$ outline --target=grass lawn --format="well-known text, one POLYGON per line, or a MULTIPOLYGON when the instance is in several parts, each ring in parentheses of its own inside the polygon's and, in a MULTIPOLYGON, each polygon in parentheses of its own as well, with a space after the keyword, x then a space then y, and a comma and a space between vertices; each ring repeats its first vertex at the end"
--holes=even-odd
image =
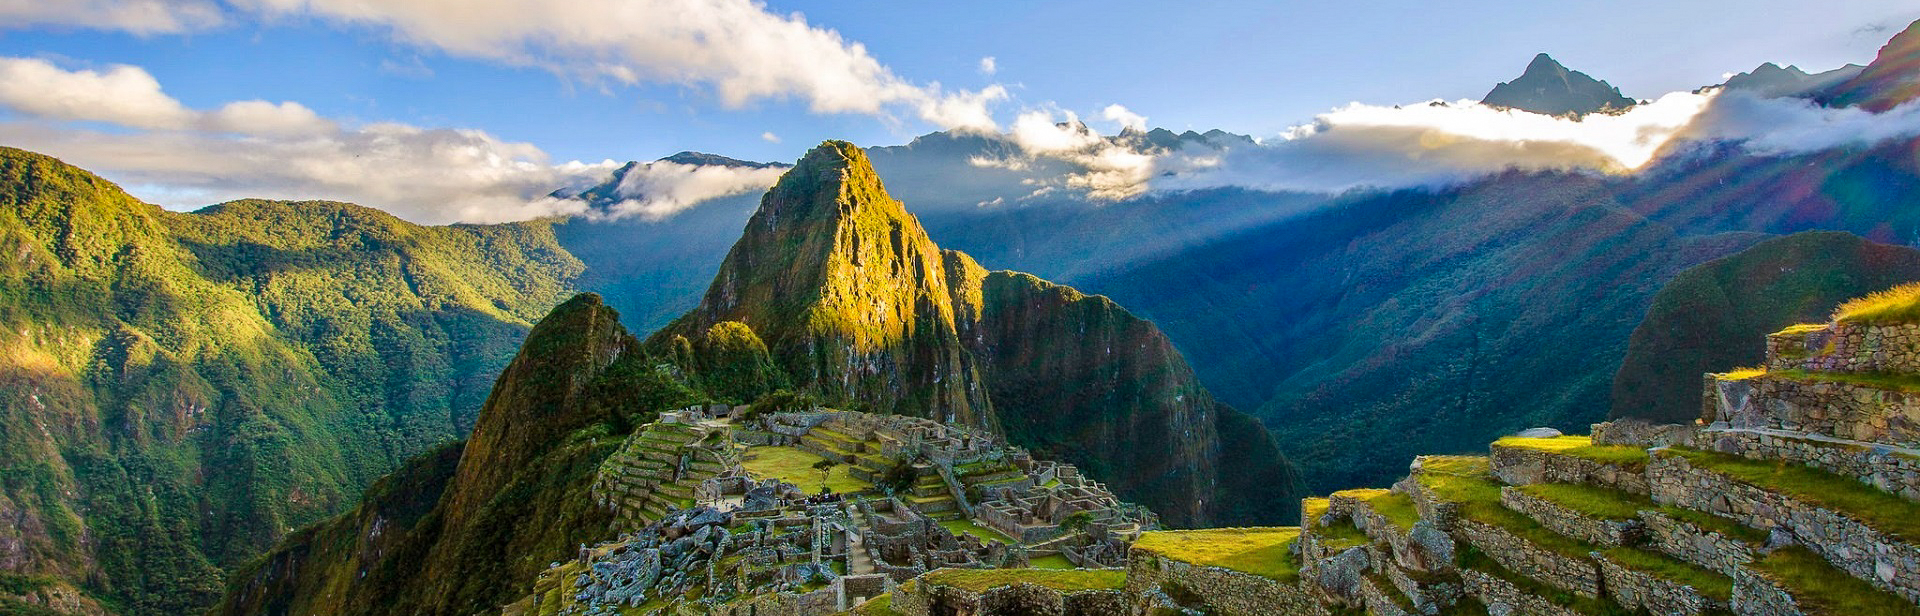
POLYGON ((1904 539, 1920 538, 1920 505, 1851 478, 1792 463, 1759 461, 1733 455, 1671 447, 1666 455, 1680 455, 1698 467, 1726 475, 1739 481, 1837 511, 1863 521, 1876 530, 1904 539))
POLYGON ((988 542, 998 542, 1010 544, 1018 544, 1015 540, 996 530, 976 524, 969 520, 963 518, 959 519, 939 521, 940 526, 956 534, 962 534, 971 535, 988 542))
POLYGON ((1532 449, 1553 452, 1620 466, 1630 470, 1643 469, 1647 459, 1646 450, 1642 447, 1618 445, 1593 445, 1589 436, 1564 435, 1552 438, 1504 437, 1495 441, 1492 446, 1532 449))
POLYGON ((955 587, 975 592, 982 592, 997 587, 1023 583, 1029 583, 1064 592, 1087 590, 1107 590, 1124 588, 1126 579, 1124 570, 1061 570, 1039 569, 940 569, 922 575, 919 579, 922 583, 955 587))
POLYGON ((1801 546, 1789 546, 1776 551, 1756 563, 1756 568, 1769 574, 1784 585, 1800 605, 1810 613, 1831 614, 1864 614, 1906 616, 1920 615, 1920 607, 1899 597, 1875 588, 1868 583, 1831 566, 1825 559, 1801 546))
POLYGON ((882 594, 861 604, 853 609, 850 613, 860 616, 898 616, 902 613, 892 608, 891 594, 882 594))
POLYGON ((1038 558, 1030 559, 1030 566, 1039 569, 1074 569, 1079 568, 1062 554, 1054 554, 1038 558))
MULTIPOLYGON (((742 465, 747 472, 755 477, 774 478, 790 482, 811 493, 820 492, 822 473, 811 466, 824 459, 794 447, 776 446, 750 447, 746 452, 742 465)), ((827 477, 826 484, 833 492, 847 494, 873 490, 872 484, 852 477, 850 465, 840 464, 833 467, 827 477)))
POLYGON ((1403 531, 1410 530, 1420 517, 1409 495, 1395 493, 1386 489, 1358 489, 1337 492, 1333 495, 1349 497, 1368 503, 1371 508, 1403 531))
POLYGON ((1603 551, 1605 556, 1629 569, 1653 574, 1658 577, 1692 586, 1705 596, 1721 601, 1727 601, 1731 597, 1733 581, 1730 577, 1681 561, 1660 553, 1628 547, 1617 547, 1603 551))
POLYGON ((1133 546, 1171 559, 1196 565, 1217 566, 1282 581, 1292 581, 1298 577, 1298 567, 1289 554, 1289 548, 1301 532, 1298 527, 1264 527, 1260 528, 1227 528, 1180 531, 1157 531, 1144 533, 1133 546))
POLYGON ((1645 509, 1659 509, 1658 505, 1646 497, 1616 490, 1581 484, 1557 484, 1550 483, 1522 486, 1516 488, 1521 492, 1596 518, 1620 521, 1638 518, 1638 511, 1645 509))

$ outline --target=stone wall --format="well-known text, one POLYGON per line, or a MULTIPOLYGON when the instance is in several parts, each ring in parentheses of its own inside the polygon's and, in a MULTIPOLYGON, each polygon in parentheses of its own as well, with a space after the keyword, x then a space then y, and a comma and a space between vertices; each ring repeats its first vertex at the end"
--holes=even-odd
POLYGON ((1501 488, 1501 501, 1503 506, 1535 520, 1556 533, 1590 543, 1608 546, 1630 545, 1637 541, 1644 529, 1638 520, 1612 520, 1596 518, 1529 494, 1512 485, 1501 488))
POLYGON ((1648 487, 1645 475, 1641 470, 1579 457, 1523 447, 1495 446, 1490 447, 1491 461, 1494 474, 1505 483, 1512 485, 1526 485, 1538 483, 1563 483, 1586 484, 1611 488, 1637 494, 1647 494, 1648 487))
POLYGON ((1407 610, 1388 593, 1398 592, 1391 585, 1382 588, 1370 579, 1362 581, 1361 591, 1367 613, 1371 616, 1418 616, 1407 610))
POLYGON ((1820 554, 1836 567, 1909 600, 1920 601, 1920 549, 1894 539, 1852 518, 1784 495, 1763 490, 1695 465, 1677 454, 1665 453, 1654 456, 1647 471, 1654 483, 1654 500, 1720 515, 1757 529, 1783 529, 1792 533, 1797 542, 1820 554))
POLYGON ((1829 381, 1805 381, 1782 377, 1761 376, 1736 380, 1710 379, 1702 418, 1715 427, 1780 430, 1920 449, 1920 393, 1880 389, 1869 386, 1829 381))
POLYGON ((1717 601, 1708 599, 1696 589, 1676 582, 1628 568, 1602 554, 1596 557, 1607 596, 1629 610, 1643 609, 1652 614, 1694 615, 1725 607, 1717 601))
POLYGON ((1656 424, 1633 418, 1627 418, 1606 422, 1591 424, 1590 437, 1595 445, 1621 445, 1646 447, 1669 446, 1697 447, 1696 441, 1697 431, 1695 426, 1679 424, 1656 424))
POLYGON ((1736 573, 1730 605, 1733 612, 1748 616, 1801 616, 1807 612, 1800 609, 1796 602, 1779 584, 1759 573, 1743 569, 1736 573))
POLYGON ((1860 325, 1841 323, 1819 328, 1793 328, 1767 336, 1767 367, 1771 370, 1803 370, 1819 372, 1887 373, 1920 374, 1920 325, 1912 324, 1888 325, 1860 325))
POLYGON ((1499 528, 1472 520, 1461 519, 1456 526, 1459 536, 1498 563, 1507 570, 1570 592, 1597 599, 1601 592, 1601 580, 1598 565, 1590 558, 1573 558, 1540 548, 1499 528))
POLYGON ((917 582, 896 589, 892 601, 892 609, 907 616, 1106 616, 1129 613, 1127 594, 1118 590, 1085 590, 1066 593, 1039 585, 1024 583, 996 587, 980 592, 946 586, 917 582))
POLYGON ((1286 582, 1217 567, 1202 566, 1176 561, 1137 549, 1128 556, 1127 594, 1143 598, 1159 588, 1172 597, 1196 597, 1205 602, 1208 611, 1219 616, 1262 616, 1274 614, 1303 615, 1325 615, 1330 613, 1317 602, 1296 582, 1286 582))
POLYGON ((1465 591, 1486 605, 1490 614, 1509 614, 1533 616, 1582 616, 1575 612, 1558 606, 1543 598, 1525 592, 1502 579, 1472 569, 1462 569, 1460 573, 1465 591))
POLYGON ((1644 525, 1646 546, 1688 562, 1731 576, 1757 558, 1754 551, 1747 543, 1702 528, 1659 512, 1650 510, 1641 512, 1641 519, 1644 525))
POLYGON ((1841 442, 1786 431, 1738 429, 1709 429, 1701 431, 1702 448, 1762 460, 1782 460, 1815 467, 1837 474, 1853 477, 1863 482, 1912 500, 1920 501, 1920 450, 1857 442, 1841 442))

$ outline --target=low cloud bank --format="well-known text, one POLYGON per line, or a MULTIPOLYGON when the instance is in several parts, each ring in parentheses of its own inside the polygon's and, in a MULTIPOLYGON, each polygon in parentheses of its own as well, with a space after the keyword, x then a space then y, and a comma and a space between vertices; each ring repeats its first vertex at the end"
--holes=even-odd
POLYGON ((787 169, 783 167, 750 167, 719 165, 691 165, 668 161, 656 161, 635 166, 622 175, 615 191, 622 199, 591 215, 600 218, 621 218, 636 216, 648 221, 659 221, 712 199, 763 191, 771 187, 787 169))
POLYGON ((1577 119, 1486 106, 1474 101, 1435 101, 1399 106, 1352 104, 1326 113, 1269 139, 1183 139, 1172 145, 1141 138, 1144 119, 1115 104, 1102 115, 1125 129, 1116 136, 1100 135, 1071 112, 1046 110, 1024 113, 1003 137, 1018 146, 1017 154, 973 161, 975 165, 1012 169, 1052 169, 1055 175, 1029 178, 1030 197, 1077 189, 1093 200, 1125 199, 1148 192, 1230 187, 1277 191, 1336 192, 1359 188, 1399 188, 1453 184, 1509 170, 1581 170, 1602 173, 1631 173, 1664 155, 1710 141, 1739 143, 1749 153, 1768 155, 1798 153, 1920 136, 1920 102, 1877 114, 1854 108, 1829 109, 1797 98, 1763 98, 1747 92, 1710 91, 1703 93, 1673 93, 1618 114, 1591 114, 1577 119))

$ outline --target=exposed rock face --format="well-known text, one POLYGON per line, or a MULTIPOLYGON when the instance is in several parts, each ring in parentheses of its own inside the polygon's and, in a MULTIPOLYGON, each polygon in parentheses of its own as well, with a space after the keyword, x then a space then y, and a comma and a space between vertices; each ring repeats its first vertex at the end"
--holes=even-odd
MULTIPOLYGON (((913 216, 888 195, 860 148, 832 141, 809 152, 767 195, 699 306, 652 337, 649 346, 665 346, 676 336, 692 339, 717 323, 736 320, 752 328, 796 384, 834 402, 1005 431, 1014 442, 1079 465, 1129 499, 1144 503, 1178 526, 1223 521, 1224 501, 1278 504, 1297 481, 1266 437, 1235 434, 1223 446, 1220 425, 1255 426, 1212 399, 1159 330, 1107 300, 1013 272, 989 272, 965 255, 936 247, 913 216), (1222 456, 1245 463, 1230 486, 1220 480, 1222 456), (1245 488, 1228 499, 1223 491, 1245 488)), ((1285 509, 1252 505, 1232 515, 1247 521, 1285 509)))
POLYGON ((1550 115, 1580 115, 1608 110, 1623 110, 1634 105, 1637 101, 1622 95, 1616 87, 1577 71, 1570 70, 1542 52, 1534 58, 1521 76, 1512 81, 1498 84, 1481 100, 1484 104, 1523 110, 1550 115))
POLYGON ((1875 60, 1857 75, 1835 86, 1817 98, 1832 106, 1857 106, 1876 113, 1885 111, 1920 97, 1920 21, 1916 21, 1894 37, 1880 49, 1875 60))
POLYGON ((1841 301, 1920 279, 1920 249, 1874 243, 1850 234, 1838 232, 1805 232, 1763 242, 1739 253, 1690 268, 1674 278, 1655 295, 1647 316, 1634 330, 1612 386, 1612 418, 1634 417, 1659 422, 1687 422, 1698 414, 1699 373, 1759 365, 1764 356, 1763 336, 1792 324, 1824 320, 1841 301))

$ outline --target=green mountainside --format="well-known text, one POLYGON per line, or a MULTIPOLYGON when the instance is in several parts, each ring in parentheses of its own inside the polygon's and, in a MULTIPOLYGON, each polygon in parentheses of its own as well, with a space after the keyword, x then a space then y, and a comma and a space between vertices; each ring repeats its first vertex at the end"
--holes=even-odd
POLYGON ((1758 365, 1765 357, 1764 336, 1793 324, 1825 321, 1842 301, 1920 279, 1920 249, 1879 244, 1842 232, 1804 232, 1763 242, 1738 253, 1690 268, 1673 279, 1655 295, 1645 320, 1634 330, 1613 385, 1611 418, 1634 417, 1662 423, 1687 423, 1699 414, 1700 374, 1758 365))
POLYGON ((8 471, 0 495, 7 571, 78 587, 92 603, 122 614, 193 613, 218 598, 225 571, 260 553, 285 533, 350 506, 364 486, 411 456, 466 432, 490 383, 537 312, 556 301, 582 266, 560 248, 544 224, 425 228, 368 208, 332 203, 237 202, 182 215, 134 200, 109 182, 45 156, 0 147, 0 334, 0 454, 8 471))

